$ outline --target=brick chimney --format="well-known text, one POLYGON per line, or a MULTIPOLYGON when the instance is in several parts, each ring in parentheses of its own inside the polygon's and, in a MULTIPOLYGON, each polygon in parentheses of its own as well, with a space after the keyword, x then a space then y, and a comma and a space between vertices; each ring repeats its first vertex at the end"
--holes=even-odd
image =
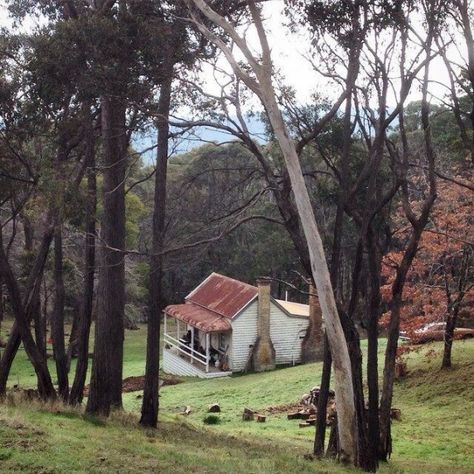
POLYGON ((320 308, 316 290, 313 284, 309 284, 309 324, 304 338, 302 342, 302 362, 313 362, 322 360, 323 356, 323 330, 322 323, 323 321, 321 308, 320 308))
POLYGON ((257 332, 257 338, 253 350, 252 361, 254 370, 258 372, 275 369, 275 352, 270 335, 270 281, 266 279, 260 278, 257 280, 258 294, 257 332))

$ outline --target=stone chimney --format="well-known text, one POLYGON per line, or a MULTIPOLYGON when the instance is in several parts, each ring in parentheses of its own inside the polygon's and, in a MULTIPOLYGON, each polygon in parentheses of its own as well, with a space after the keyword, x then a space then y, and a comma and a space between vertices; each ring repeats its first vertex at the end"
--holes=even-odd
POLYGON ((253 369, 257 372, 275 369, 275 352, 270 335, 270 281, 266 279, 260 278, 257 280, 258 292, 257 334, 257 338, 253 350, 252 359, 253 369))
POLYGON ((320 361, 323 357, 323 330, 322 323, 323 321, 321 308, 320 308, 316 290, 313 284, 309 284, 309 289, 309 324, 304 338, 302 342, 302 363, 320 361))

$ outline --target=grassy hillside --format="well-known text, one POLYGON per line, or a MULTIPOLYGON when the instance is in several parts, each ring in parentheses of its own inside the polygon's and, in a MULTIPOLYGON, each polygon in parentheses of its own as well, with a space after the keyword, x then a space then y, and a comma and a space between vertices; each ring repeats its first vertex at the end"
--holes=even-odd
MULTIPOLYGON (((268 414, 267 423, 241 422, 241 414, 244 407, 265 411, 268 407, 297 402, 301 395, 318 383, 322 364, 309 364, 262 374, 255 374, 215 380, 186 380, 177 385, 163 387, 161 392, 162 424, 159 432, 144 431, 136 426, 141 401, 139 392, 125 394, 125 406, 128 413, 117 415, 107 422, 83 417, 81 412, 59 406, 42 406, 15 401, 6 406, 0 404, 0 471, 48 472, 200 472, 346 472, 341 467, 330 462, 316 463, 305 460, 303 456, 311 451, 313 432, 311 428, 299 429, 297 421, 287 421, 285 412, 279 415, 268 414), (203 424, 208 404, 218 401, 223 410, 219 417, 219 424, 210 426, 203 424), (188 404, 193 411, 188 417, 178 414, 188 404)), ((381 472, 435 473, 450 470, 461 473, 473 472, 474 460, 474 341, 455 342, 454 357, 455 368, 447 372, 439 370, 441 344, 434 343, 409 356, 409 376, 397 384, 394 405, 402 410, 402 422, 394 422, 394 451, 392 463, 382 467, 381 472)), ((125 375, 143 375, 145 330, 127 332, 125 359, 125 375)), ((35 379, 24 354, 20 353, 13 367, 11 384, 17 383, 25 387, 34 385, 35 379)))

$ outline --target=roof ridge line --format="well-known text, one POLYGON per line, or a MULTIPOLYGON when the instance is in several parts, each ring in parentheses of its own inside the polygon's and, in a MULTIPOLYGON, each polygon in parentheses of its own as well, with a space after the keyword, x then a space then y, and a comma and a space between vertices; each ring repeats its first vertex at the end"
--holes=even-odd
POLYGON ((189 302, 199 307, 215 314, 226 319, 230 319, 223 314, 208 307, 198 303, 194 301, 187 298, 185 298, 185 303, 189 302))

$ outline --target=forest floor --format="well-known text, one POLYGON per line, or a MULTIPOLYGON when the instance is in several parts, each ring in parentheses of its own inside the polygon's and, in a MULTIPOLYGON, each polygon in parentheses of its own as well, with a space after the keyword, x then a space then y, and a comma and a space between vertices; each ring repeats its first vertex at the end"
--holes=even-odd
MULTIPOLYGON (((7 404, 0 405, 0 472, 124 472, 225 473, 354 472, 328 461, 318 462, 305 460, 304 455, 311 452, 314 429, 298 427, 298 420, 287 420, 285 412, 271 414, 269 408, 298 402, 300 397, 319 382, 321 363, 276 370, 272 372, 209 380, 184 379, 182 383, 162 387, 161 393, 161 423, 158 432, 137 428, 142 392, 125 393, 124 398, 126 413, 118 413, 106 421, 84 416, 81 411, 56 404, 52 405, 21 401, 14 395, 7 404), (244 407, 267 413, 267 423, 241 422, 241 415, 244 407), (204 424, 208 405, 218 401, 222 409, 216 425, 204 424), (179 414, 186 405, 192 408, 188 417, 179 414)), ((457 341, 453 350, 454 368, 448 371, 440 371, 439 366, 442 346, 439 342, 424 346, 408 355, 408 376, 397 383, 394 404, 402 413, 402 420, 393 424, 394 450, 391 462, 381 467, 380 472, 403 473, 474 472, 474 341, 457 341)), ((127 332, 125 352, 124 377, 144 375, 145 333, 143 329, 127 332)), ((17 385, 21 388, 35 387, 35 376, 22 350, 12 366, 10 386, 17 385)), ((380 353, 384 351, 384 341, 380 340, 380 353)))

